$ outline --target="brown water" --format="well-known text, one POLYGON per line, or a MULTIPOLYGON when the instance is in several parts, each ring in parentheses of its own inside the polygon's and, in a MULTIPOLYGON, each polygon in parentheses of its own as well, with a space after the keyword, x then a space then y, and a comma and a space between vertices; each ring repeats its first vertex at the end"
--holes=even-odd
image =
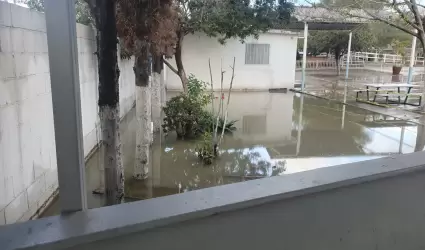
MULTIPOLYGON (((149 169, 149 178, 144 181, 136 181, 131 178, 133 168, 135 149, 135 127, 134 112, 129 114, 122 123, 123 160, 126 176, 126 195, 128 201, 164 196, 193 190, 272 176, 289 174, 313 169, 383 157, 392 154, 407 153, 423 150, 425 143, 425 131, 423 126, 382 115, 351 106, 344 107, 331 101, 289 93, 285 94, 281 93, 272 94, 264 92, 232 93, 229 111, 229 118, 239 120, 236 124, 237 130, 232 134, 226 135, 220 151, 220 157, 211 165, 205 166, 198 159, 195 152, 196 141, 180 141, 172 134, 167 137, 156 135, 151 154, 152 163, 149 169)), ((101 196, 92 195, 91 191, 99 186, 99 154, 95 153, 87 163, 89 207, 101 207, 104 203, 101 196)), ((54 204, 47 215, 56 213, 59 209, 54 204)))

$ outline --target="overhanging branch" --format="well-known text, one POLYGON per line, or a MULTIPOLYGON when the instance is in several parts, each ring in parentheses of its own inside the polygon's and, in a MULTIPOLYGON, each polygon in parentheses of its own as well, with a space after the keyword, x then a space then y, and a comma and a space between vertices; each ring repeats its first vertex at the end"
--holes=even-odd
MULTIPOLYGON (((411 26, 415 29, 419 29, 419 27, 414 23, 410 20, 409 21, 409 17, 400 9, 398 3, 397 5, 396 0, 393 0, 392 7, 398 14, 404 22, 411 26)), ((413 12, 413 10, 412 6, 407 6, 412 10, 413 12)))
POLYGON ((365 9, 362 10, 371 18, 366 18, 363 16, 355 15, 347 13, 346 14, 352 17, 363 18, 367 20, 376 21, 380 21, 387 24, 388 25, 398 29, 413 36, 416 36, 417 38, 417 34, 412 30, 410 30, 404 27, 386 19, 380 17, 370 12, 365 9))
POLYGON ((422 32, 421 33, 420 38, 421 40, 424 31, 422 19, 421 13, 420 15, 417 5, 416 0, 410 0, 411 4, 412 4, 411 9, 413 10, 413 14, 416 22, 418 26, 416 29, 418 30, 418 33, 422 32))
POLYGON ((163 62, 164 60, 164 62, 170 70, 171 70, 176 74, 178 75, 178 70, 173 67, 168 61, 164 59, 163 62))

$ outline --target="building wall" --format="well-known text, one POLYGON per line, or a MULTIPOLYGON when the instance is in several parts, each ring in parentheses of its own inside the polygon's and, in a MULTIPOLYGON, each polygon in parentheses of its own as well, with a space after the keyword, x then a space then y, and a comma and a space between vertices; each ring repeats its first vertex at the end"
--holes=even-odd
MULTIPOLYGON (((44 15, 16 5, 0 2, 0 224, 13 223, 19 220, 26 220, 32 216, 41 208, 57 188, 57 170, 50 80, 47 41, 44 15)), ((81 100, 84 141, 84 152, 86 156, 96 145, 99 140, 100 131, 99 126, 97 101, 98 97, 98 84, 97 63, 94 34, 91 28, 77 23, 77 38, 79 57, 79 65, 81 100)), ((134 102, 134 77, 131 61, 120 61, 121 74, 120 81, 120 88, 121 116, 125 115, 131 108, 134 102)))
MULTIPOLYGON (((232 65, 234 56, 236 58, 235 71, 235 79, 233 85, 234 90, 267 90, 270 88, 292 88, 295 82, 295 74, 297 35, 293 33, 274 31, 277 33, 267 33, 260 35, 259 39, 247 38, 246 43, 270 44, 270 60, 269 65, 245 65, 245 45, 236 39, 228 40, 224 46, 219 43, 216 38, 211 38, 199 33, 185 37, 183 45, 183 61, 187 75, 194 74, 198 78, 210 83, 210 78, 208 60, 211 59, 211 63, 213 75, 214 89, 220 89, 220 65, 222 59, 223 69, 225 72, 224 79, 224 88, 228 90, 232 71, 230 67, 232 65)), ((167 68, 167 87, 169 90, 182 89, 180 80, 177 75, 167 68)), ((175 65, 174 59, 169 59, 170 64, 175 65)))

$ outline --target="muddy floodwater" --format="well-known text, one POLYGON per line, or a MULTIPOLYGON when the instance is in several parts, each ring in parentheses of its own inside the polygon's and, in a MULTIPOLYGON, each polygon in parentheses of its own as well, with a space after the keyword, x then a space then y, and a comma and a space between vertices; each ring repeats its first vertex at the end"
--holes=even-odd
MULTIPOLYGON (((229 112, 230 119, 237 120, 235 133, 226 135, 220 150, 220 157, 211 165, 205 166, 198 159, 195 152, 196 141, 185 141, 177 140, 175 135, 171 134, 167 137, 156 135, 151 154, 151 164, 149 168, 149 178, 143 181, 136 181, 131 178, 135 156, 135 140, 136 126, 133 111, 125 117, 121 125, 123 150, 123 160, 126 176, 126 201, 132 201, 180 193, 198 189, 279 175, 283 175, 325 167, 383 157, 393 154, 407 153, 423 150, 425 143, 424 126, 375 113, 351 106, 346 106, 322 99, 292 93, 242 92, 234 92, 231 97, 229 112)), ((90 208, 103 206, 104 202, 101 196, 92 195, 91 191, 98 187, 100 182, 100 153, 96 152, 87 162, 87 177, 90 208)), ((59 211, 56 203, 45 214, 50 215, 59 211)))

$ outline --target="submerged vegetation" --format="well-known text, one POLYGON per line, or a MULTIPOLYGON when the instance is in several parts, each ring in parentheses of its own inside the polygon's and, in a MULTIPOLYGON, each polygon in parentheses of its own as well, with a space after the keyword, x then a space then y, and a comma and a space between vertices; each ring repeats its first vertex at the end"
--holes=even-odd
MULTIPOLYGON (((196 139, 202 136, 202 139, 196 150, 199 156, 205 164, 211 164, 214 158, 218 156, 218 148, 223 139, 224 134, 233 132, 236 128, 235 126, 236 120, 228 120, 228 114, 227 110, 229 105, 234 76, 234 70, 235 58, 232 69, 232 76, 228 93, 226 110, 224 110, 224 98, 220 98, 219 108, 217 114, 214 111, 214 101, 212 75, 210 84, 201 80, 197 79, 194 75, 190 75, 188 81, 188 89, 187 93, 182 93, 166 102, 164 109, 165 116, 162 127, 165 134, 175 131, 178 139, 196 139), (206 108, 210 103, 212 106, 212 111, 207 111, 206 108), (206 91, 209 84, 211 87, 211 92, 206 91)), ((220 96, 224 97, 223 88, 223 79, 224 71, 221 70, 220 96)))

